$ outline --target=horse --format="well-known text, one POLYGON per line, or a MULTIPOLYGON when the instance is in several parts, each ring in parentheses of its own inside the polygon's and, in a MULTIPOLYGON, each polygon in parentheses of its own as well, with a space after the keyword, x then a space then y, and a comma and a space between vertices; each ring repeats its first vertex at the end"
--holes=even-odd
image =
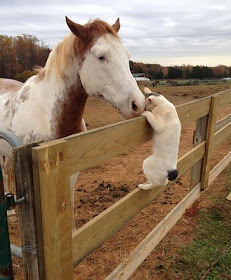
POLYGON ((153 83, 153 87, 155 87, 159 84, 161 83, 158 81, 154 81, 153 83))
POLYGON ((171 86, 175 86, 179 85, 177 81, 166 80, 168 81, 165 83, 167 83, 171 86))
MULTIPOLYGON (((29 78, 24 84, 16 81, 5 79, 0 79, 0 129, 10 131, 16 135, 24 144, 42 140, 48 141, 65 137, 80 132, 86 131, 86 126, 83 117, 84 110, 88 96, 92 96, 102 98, 119 112, 122 118, 127 119, 139 116, 144 111, 145 103, 144 97, 130 71, 129 64, 129 52, 122 43, 118 33, 120 26, 119 18, 111 25, 99 19, 92 20, 84 25, 79 24, 66 17, 66 23, 71 32, 50 52, 44 68, 40 68, 37 74, 29 78)), ((12 148, 4 141, 0 139, 0 151, 1 165, 4 172, 6 162, 8 173, 11 160, 6 160, 12 156, 12 148)), ((74 214, 74 187, 78 174, 73 174, 70 179, 72 209, 74 214)), ((74 217, 72 217, 72 228, 75 229, 74 222, 74 217)))

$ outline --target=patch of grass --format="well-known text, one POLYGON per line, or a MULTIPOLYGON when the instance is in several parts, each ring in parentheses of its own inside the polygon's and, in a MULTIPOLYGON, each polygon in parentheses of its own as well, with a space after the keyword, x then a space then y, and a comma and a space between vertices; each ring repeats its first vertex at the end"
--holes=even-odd
MULTIPOLYGON (((185 280, 192 279, 199 280, 197 279, 212 280, 223 280, 227 279, 231 280, 231 203, 226 200, 225 192, 217 196, 212 198, 213 205, 207 208, 201 209, 198 214, 197 224, 193 241, 187 246, 181 249, 177 254, 176 260, 172 266, 171 273, 171 279, 180 279, 185 280)), ((226 188, 226 195, 230 190, 230 182, 226 188)), ((229 174, 229 179, 231 176, 231 170, 228 170, 229 174)))

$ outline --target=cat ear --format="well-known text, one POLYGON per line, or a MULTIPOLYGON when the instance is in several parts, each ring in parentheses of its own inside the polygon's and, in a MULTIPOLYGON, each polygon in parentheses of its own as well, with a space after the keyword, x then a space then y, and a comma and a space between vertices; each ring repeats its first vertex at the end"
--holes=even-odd
POLYGON ((148 87, 144 87, 144 93, 146 94, 150 94, 152 92, 148 87))

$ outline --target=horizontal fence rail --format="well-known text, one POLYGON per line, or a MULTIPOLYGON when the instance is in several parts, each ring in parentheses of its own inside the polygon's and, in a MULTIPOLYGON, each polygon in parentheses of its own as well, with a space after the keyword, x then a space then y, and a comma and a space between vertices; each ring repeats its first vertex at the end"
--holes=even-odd
MULTIPOLYGON (((75 173, 97 165, 110 158, 120 154, 152 139, 153 131, 144 117, 139 117, 137 118, 96 129, 68 137, 63 138, 69 142, 69 169, 70 175, 75 173)), ((186 125, 208 114, 210 109, 211 97, 206 97, 199 100, 193 101, 189 103, 177 106, 176 107, 182 126, 186 125)), ((231 90, 228 90, 217 94, 218 98, 218 107, 229 104, 231 101, 231 90)))
POLYGON ((105 280, 111 280, 118 279, 123 280, 128 279, 139 266, 148 256, 158 244, 166 235, 169 231, 177 222, 183 215, 185 211, 192 206, 195 201, 199 198, 200 194, 200 184, 199 184, 193 188, 174 208, 138 245, 131 253, 128 258, 124 259, 116 268, 105 280))
MULTIPOLYGON (((78 135, 65 138, 69 143, 69 156, 70 174, 78 172, 94 166, 112 157, 120 154, 152 139, 153 135, 153 130, 144 117, 140 117, 134 119, 92 130, 78 135)), ((182 126, 185 125, 209 113, 210 103, 211 99, 207 97, 200 100, 195 101, 182 105, 176 107, 182 126)))

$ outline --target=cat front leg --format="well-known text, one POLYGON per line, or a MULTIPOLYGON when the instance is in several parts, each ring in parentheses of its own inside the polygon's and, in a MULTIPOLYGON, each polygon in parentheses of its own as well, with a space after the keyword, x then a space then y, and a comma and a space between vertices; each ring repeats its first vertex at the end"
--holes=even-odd
POLYGON ((155 118, 151 112, 149 111, 144 111, 141 115, 146 117, 147 121, 149 122, 153 122, 155 118))
POLYGON ((155 116, 149 111, 144 111, 142 114, 143 117, 144 115, 151 126, 155 131, 160 133, 164 131, 166 126, 166 123, 161 119, 163 118, 155 116))

